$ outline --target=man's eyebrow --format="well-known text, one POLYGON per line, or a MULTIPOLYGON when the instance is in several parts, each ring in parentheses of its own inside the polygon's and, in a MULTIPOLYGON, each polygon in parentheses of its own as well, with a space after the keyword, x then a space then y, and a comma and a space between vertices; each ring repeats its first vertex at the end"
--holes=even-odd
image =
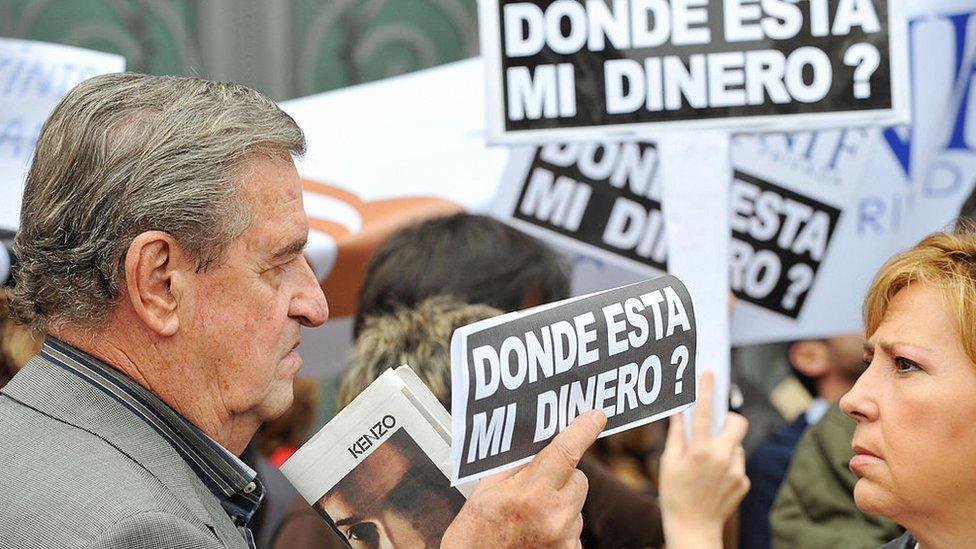
POLYGON ((290 256, 297 255, 302 252, 307 242, 307 238, 301 238, 303 239, 296 240, 284 247, 274 252, 271 257, 274 260, 290 256))

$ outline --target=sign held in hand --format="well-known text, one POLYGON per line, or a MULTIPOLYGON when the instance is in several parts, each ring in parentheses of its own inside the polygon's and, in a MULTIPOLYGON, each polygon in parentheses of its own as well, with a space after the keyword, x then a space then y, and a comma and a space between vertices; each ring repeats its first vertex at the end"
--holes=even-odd
POLYGON ((528 461, 577 416, 592 409, 602 409, 608 420, 602 436, 645 424, 686 408, 695 401, 695 364, 696 336, 694 310, 686 287, 671 275, 482 321, 456 330, 452 340, 452 452, 454 484, 475 480, 493 471, 528 461))

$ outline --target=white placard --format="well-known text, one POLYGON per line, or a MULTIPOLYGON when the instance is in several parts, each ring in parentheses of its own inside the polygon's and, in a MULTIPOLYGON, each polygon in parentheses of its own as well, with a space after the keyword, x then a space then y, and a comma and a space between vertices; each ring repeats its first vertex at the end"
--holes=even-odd
POLYGON ((908 121, 905 23, 900 0, 867 0, 856 2, 829 0, 755 2, 691 0, 584 2, 577 0, 520 1, 479 0, 482 53, 486 64, 488 138, 501 143, 580 140, 653 134, 678 129, 724 128, 736 131, 761 131, 903 123, 908 121))
POLYGON ((0 227, 18 229, 24 182, 40 129, 54 107, 71 88, 80 82, 95 75, 122 71, 125 67, 125 59, 121 56, 72 47, 32 41, 0 38, 0 197, 0 227))

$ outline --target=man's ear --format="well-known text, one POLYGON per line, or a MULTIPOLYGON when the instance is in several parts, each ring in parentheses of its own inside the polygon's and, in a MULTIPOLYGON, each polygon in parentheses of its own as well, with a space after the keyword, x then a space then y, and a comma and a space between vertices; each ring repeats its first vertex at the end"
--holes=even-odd
POLYGON ((789 360, 795 369, 807 376, 814 379, 819 378, 827 374, 830 368, 830 353, 827 344, 821 340, 801 340, 790 345, 789 350, 789 360))
POLYGON ((136 236, 128 248, 124 261, 125 281, 125 288, 132 309, 147 327, 161 336, 167 337, 175 334, 180 326, 179 314, 180 291, 174 291, 173 285, 184 281, 186 270, 194 265, 187 253, 170 234, 160 231, 147 231, 136 236))

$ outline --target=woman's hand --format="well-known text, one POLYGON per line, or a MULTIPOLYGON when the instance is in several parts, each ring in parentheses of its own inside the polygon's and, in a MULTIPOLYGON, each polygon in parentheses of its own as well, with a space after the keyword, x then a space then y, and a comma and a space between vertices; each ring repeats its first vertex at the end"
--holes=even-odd
POLYGON ((666 446, 661 459, 660 474, 660 497, 666 545, 671 549, 722 547, 722 526, 749 490, 749 481, 745 474, 745 454, 741 444, 747 430, 748 422, 743 416, 729 412, 723 430, 716 436, 711 436, 713 376, 709 371, 700 378, 700 393, 693 413, 691 439, 686 442, 681 414, 672 415, 666 446))

